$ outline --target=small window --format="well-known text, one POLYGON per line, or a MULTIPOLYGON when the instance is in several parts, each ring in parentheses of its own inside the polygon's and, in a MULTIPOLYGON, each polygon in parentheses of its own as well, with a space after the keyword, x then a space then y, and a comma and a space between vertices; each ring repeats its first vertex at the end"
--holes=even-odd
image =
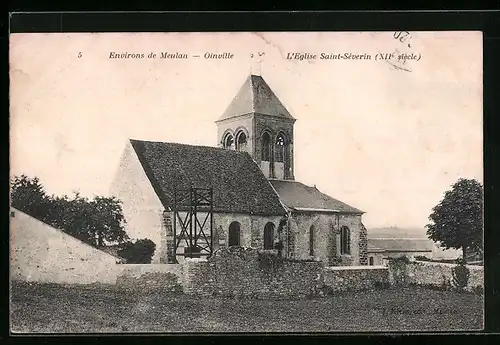
POLYGON ((247 151, 247 138, 246 134, 242 131, 238 133, 236 141, 236 150, 239 151, 247 151))
POLYGON ((235 246, 240 246, 240 223, 239 223, 235 221, 230 224, 229 229, 228 247, 235 246))
POLYGON ((341 254, 350 254, 350 229, 345 226, 341 228, 341 234, 340 232, 341 240, 341 254))
POLYGON ((226 150, 227 149, 233 150, 234 148, 234 139, 232 134, 228 133, 224 138, 223 142, 223 146, 226 150))
POLYGON ((309 254, 310 256, 314 256, 314 240, 315 242, 314 233, 314 226, 311 226, 309 230, 309 254))
POLYGON ((261 160, 264 161, 270 161, 271 151, 271 140, 270 136, 268 132, 264 132, 264 133, 262 136, 262 145, 261 160))
POLYGON ((372 266, 374 265, 374 258, 373 257, 369 257, 369 265, 372 266))
POLYGON ((274 231, 275 227, 273 223, 269 222, 270 223, 267 223, 264 229, 264 248, 265 250, 269 250, 273 249, 274 239, 274 231))
POLYGON ((285 146, 285 139, 283 135, 281 133, 277 136, 275 148, 276 156, 276 162, 284 162, 285 146))

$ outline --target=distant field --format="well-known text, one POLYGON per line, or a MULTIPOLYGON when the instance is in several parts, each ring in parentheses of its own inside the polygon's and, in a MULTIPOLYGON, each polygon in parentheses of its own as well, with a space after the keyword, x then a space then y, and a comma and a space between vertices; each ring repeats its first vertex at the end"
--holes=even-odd
POLYGON ((386 228, 377 228, 367 229, 368 235, 371 238, 418 238, 427 239, 426 230, 422 228, 393 228, 390 227, 386 228))
POLYGON ((11 310, 11 328, 13 332, 29 333, 48 332, 60 333, 101 332, 327 332, 358 331, 466 330, 481 329, 483 324, 483 302, 481 296, 464 293, 438 291, 415 287, 399 288, 361 292, 348 292, 322 298, 303 300, 262 300, 210 298, 195 298, 181 294, 132 294, 100 289, 67 288, 59 286, 17 284, 12 287, 11 310))

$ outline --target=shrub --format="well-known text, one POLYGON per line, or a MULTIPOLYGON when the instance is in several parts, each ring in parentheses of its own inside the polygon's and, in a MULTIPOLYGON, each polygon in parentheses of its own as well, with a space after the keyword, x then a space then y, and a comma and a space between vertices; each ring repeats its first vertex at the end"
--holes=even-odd
POLYGON ((122 249, 118 250, 118 255, 126 260, 127 264, 147 264, 151 263, 152 258, 156 248, 156 246, 154 242, 148 239, 141 239, 134 242, 127 242, 123 244, 122 249))
POLYGON ((467 287, 470 274, 470 272, 467 266, 466 265, 466 261, 462 259, 458 259, 457 261, 457 265, 452 269, 452 273, 453 285, 457 290, 461 291, 465 289, 467 287))

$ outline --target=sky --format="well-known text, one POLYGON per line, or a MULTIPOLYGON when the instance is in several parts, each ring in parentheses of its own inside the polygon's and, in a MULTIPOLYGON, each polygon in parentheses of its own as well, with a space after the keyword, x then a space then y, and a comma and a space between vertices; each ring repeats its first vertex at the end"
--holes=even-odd
POLYGON ((12 34, 10 38, 10 97, 11 175, 38 176, 49 194, 107 195, 127 138, 217 146, 215 121, 220 117, 250 73, 260 74, 296 120, 294 142, 296 179, 364 211, 363 222, 368 228, 389 226, 424 227, 432 208, 441 200, 444 192, 460 177, 483 180, 482 141, 482 36, 480 32, 413 32, 396 38, 394 32, 248 33, 140 33, 12 34), (287 59, 288 53, 331 54, 371 54, 372 60, 353 60, 287 59), (374 60, 377 53, 413 54, 419 60, 374 60), (143 59, 109 59, 111 53, 145 54, 143 59), (158 59, 161 52, 188 54, 188 59, 158 59), (203 54, 234 53, 233 59, 204 59, 203 54), (260 63, 250 56, 261 54, 260 63), (147 59, 149 53, 157 54, 156 59, 147 59))

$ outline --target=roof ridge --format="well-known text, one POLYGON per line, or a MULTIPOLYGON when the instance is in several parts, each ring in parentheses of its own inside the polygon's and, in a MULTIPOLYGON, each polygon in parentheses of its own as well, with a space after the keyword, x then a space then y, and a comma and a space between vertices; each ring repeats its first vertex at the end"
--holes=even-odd
POLYGON ((253 77, 256 75, 250 74, 249 78, 250 80, 250 88, 249 88, 251 100, 251 107, 252 112, 255 112, 256 107, 255 102, 255 98, 253 90, 254 85, 253 81, 253 77))

